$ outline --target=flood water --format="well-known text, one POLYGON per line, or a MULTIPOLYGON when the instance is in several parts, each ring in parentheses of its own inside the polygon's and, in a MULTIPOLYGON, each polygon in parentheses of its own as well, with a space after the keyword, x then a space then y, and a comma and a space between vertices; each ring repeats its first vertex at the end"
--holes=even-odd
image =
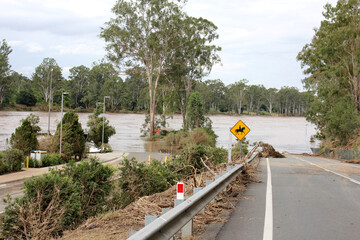
MULTIPOLYGON (((294 153, 309 153, 313 144, 310 143, 310 137, 316 133, 315 126, 306 121, 304 117, 279 117, 257 116, 233 116, 215 115, 217 116, 209 116, 213 123, 213 129, 218 136, 217 145, 227 148, 229 140, 229 131, 240 119, 251 129, 246 138, 252 143, 258 141, 262 141, 273 145, 276 150, 294 153)), ((126 152, 151 152, 157 150, 152 148, 152 144, 144 141, 140 136, 140 129, 144 122, 145 116, 141 114, 129 114, 107 113, 105 115, 110 122, 110 125, 114 126, 116 130, 116 134, 111 137, 109 143, 114 150, 118 150, 126 152)), ((27 112, 5 111, 0 111, 0 151, 8 148, 7 139, 10 139, 11 135, 20 124, 21 119, 25 118, 31 113, 40 116, 40 121, 39 125, 41 128, 41 132, 47 132, 48 128, 48 112, 27 112)), ((173 118, 168 120, 169 128, 176 129, 180 129, 182 124, 182 117, 176 114, 173 118)), ((50 118, 50 129, 51 133, 55 132, 56 126, 60 119, 61 113, 57 112, 52 112, 50 118)), ((78 113, 83 129, 87 128, 86 124, 90 113, 78 113)), ((235 137, 232 137, 232 142, 235 143, 235 137)))

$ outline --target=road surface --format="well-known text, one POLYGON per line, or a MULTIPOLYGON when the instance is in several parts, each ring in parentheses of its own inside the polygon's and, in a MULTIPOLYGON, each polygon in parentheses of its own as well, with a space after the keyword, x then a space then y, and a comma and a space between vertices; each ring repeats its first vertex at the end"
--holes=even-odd
POLYGON ((217 240, 229 239, 254 240, 258 239, 269 240, 273 239, 280 240, 303 240, 307 239, 328 240, 360 240, 360 165, 347 164, 334 160, 317 157, 310 157, 290 155, 283 159, 262 159, 259 165, 261 183, 251 184, 245 193, 244 199, 237 204, 237 208, 217 236, 217 240))

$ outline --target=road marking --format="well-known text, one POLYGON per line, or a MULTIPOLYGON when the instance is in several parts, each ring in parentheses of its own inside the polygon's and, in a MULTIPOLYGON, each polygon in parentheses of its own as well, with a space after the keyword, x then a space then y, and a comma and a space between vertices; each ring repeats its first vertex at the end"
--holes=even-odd
POLYGON ((360 185, 360 182, 356 180, 344 175, 339 173, 326 168, 320 166, 307 160, 301 158, 296 156, 293 156, 296 158, 304 162, 306 162, 323 170, 334 174, 344 178, 356 184, 360 185))
POLYGON ((273 216, 272 189, 271 176, 271 172, 270 167, 269 160, 267 157, 267 182, 266 199, 265 218, 264 225, 263 240, 272 240, 273 238, 273 216))

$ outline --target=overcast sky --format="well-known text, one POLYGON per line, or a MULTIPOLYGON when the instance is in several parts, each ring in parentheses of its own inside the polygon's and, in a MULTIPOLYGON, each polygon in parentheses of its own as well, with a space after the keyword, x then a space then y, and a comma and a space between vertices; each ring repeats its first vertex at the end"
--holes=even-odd
MULTIPOLYGON (((220 79, 227 85, 244 78, 248 79, 250 84, 262 84, 267 88, 271 87, 294 86, 302 89, 301 81, 304 77, 299 62, 295 61, 298 53, 306 43, 310 42, 314 33, 313 28, 319 27, 322 17, 323 7, 327 2, 335 4, 337 0, 189 0, 185 10, 191 16, 206 18, 217 25, 220 38, 215 43, 224 49, 219 53, 223 63, 214 67, 212 73, 205 79, 220 79)), ((93 62, 101 60, 105 56, 104 41, 98 37, 101 28, 112 16, 111 9, 116 0, 0 0, 0 38, 6 40, 13 50, 10 56, 10 62, 12 69, 29 77, 45 57, 54 57, 66 76, 71 67, 83 65, 90 67, 93 62)))

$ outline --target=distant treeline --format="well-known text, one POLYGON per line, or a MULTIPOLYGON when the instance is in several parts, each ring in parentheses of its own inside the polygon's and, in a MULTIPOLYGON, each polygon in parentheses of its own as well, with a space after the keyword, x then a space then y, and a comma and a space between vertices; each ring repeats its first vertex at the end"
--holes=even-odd
MULTIPOLYGON (((62 92, 68 92, 64 97, 64 104, 67 108, 71 108, 80 111, 93 108, 104 101, 104 96, 111 96, 106 101, 107 111, 120 111, 145 112, 149 110, 149 98, 148 81, 142 69, 134 68, 120 76, 118 72, 111 63, 103 62, 94 63, 91 68, 82 65, 71 68, 67 79, 63 77, 61 68, 53 58, 45 58, 41 64, 36 68, 31 78, 25 76, 10 69, 11 65, 7 64, 7 71, 3 71, 0 77, 0 99, 2 107, 15 108, 15 103, 29 106, 44 105, 52 101, 52 105, 61 105, 61 98, 62 92)), ((258 114, 274 113, 288 115, 304 115, 307 106, 306 101, 308 93, 300 92, 296 87, 283 87, 279 89, 271 88, 267 89, 262 85, 252 85, 244 79, 226 86, 220 79, 202 81, 194 79, 191 88, 191 92, 198 91, 202 98, 206 113, 219 113, 230 112, 239 114, 254 112, 258 114)), ((180 95, 189 90, 170 84, 164 77, 157 101, 157 114, 169 114, 179 112, 182 105, 180 95)), ((2 46, 8 48, 11 53, 11 48, 6 45, 7 41, 3 40, 2 46)))

